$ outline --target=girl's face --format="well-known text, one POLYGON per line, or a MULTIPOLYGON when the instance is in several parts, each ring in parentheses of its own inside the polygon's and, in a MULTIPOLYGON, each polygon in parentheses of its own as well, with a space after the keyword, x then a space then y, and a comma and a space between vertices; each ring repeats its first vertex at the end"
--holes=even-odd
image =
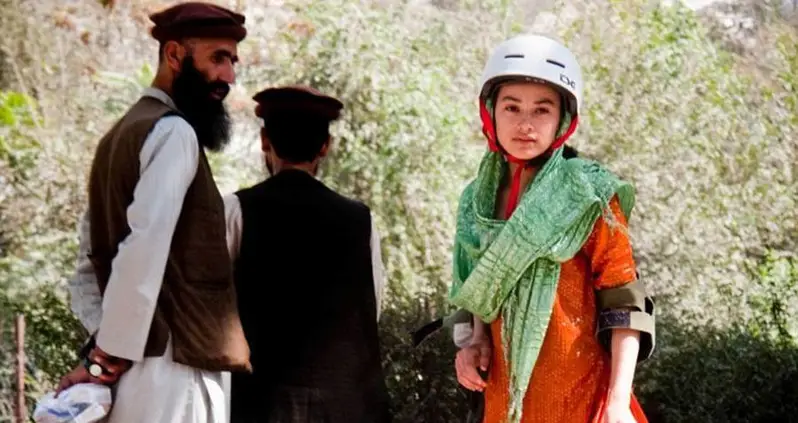
POLYGON ((498 141, 507 153, 516 158, 524 160, 530 160, 538 157, 547 151, 554 141, 560 124, 561 97, 555 89, 545 84, 529 82, 503 84, 498 91, 494 115, 498 141))

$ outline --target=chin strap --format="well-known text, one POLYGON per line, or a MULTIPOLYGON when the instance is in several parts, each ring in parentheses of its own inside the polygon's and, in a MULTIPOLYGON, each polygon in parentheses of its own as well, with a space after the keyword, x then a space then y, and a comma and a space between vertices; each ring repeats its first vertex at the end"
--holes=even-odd
POLYGON ((523 170, 529 166, 529 162, 527 161, 516 158, 506 153, 505 156, 509 162, 514 163, 519 165, 513 173, 511 181, 511 188, 510 193, 505 211, 505 219, 509 219, 516 208, 520 197, 521 178, 523 173, 523 170))

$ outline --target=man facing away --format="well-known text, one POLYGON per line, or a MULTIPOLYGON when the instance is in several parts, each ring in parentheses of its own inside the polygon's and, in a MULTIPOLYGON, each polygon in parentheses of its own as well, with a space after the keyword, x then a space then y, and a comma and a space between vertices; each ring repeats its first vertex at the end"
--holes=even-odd
POLYGON ((234 81, 237 45, 246 35, 243 16, 223 8, 203 3, 184 3, 152 15, 152 36, 160 42, 158 72, 152 85, 100 141, 92 165, 89 182, 89 209, 83 220, 78 276, 95 280, 96 284, 78 282, 71 284, 73 308, 94 337, 86 349, 85 361, 61 380, 59 391, 76 383, 90 382, 114 385, 116 392, 109 423, 212 423, 228 421, 222 381, 222 371, 250 372, 249 349, 238 317, 230 258, 227 250, 223 199, 215 185, 204 149, 218 150, 228 141, 229 119, 222 102, 234 81))
POLYGON ((251 351, 253 374, 232 373, 232 423, 380 423, 389 421, 387 395, 381 363, 377 324, 383 277, 378 238, 368 207, 333 191, 315 178, 320 163, 327 154, 330 146, 329 124, 340 116, 341 102, 308 87, 290 86, 264 90, 253 97, 258 104, 256 113, 263 121, 261 140, 267 168, 272 176, 265 181, 226 198, 229 248, 234 259, 234 270, 240 316, 251 351))

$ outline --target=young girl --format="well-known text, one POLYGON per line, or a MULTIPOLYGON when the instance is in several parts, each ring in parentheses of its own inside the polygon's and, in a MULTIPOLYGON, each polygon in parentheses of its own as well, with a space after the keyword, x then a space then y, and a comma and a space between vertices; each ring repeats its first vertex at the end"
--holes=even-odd
POLYGON ((563 144, 578 126, 583 86, 581 70, 573 54, 558 42, 542 36, 522 35, 505 41, 495 50, 484 69, 479 106, 489 149, 482 161, 476 178, 461 195, 454 255, 454 280, 450 295, 451 302, 475 315, 470 342, 456 354, 457 380, 468 389, 485 392, 483 423, 647 422, 631 390, 636 363, 648 357, 653 349, 653 306, 637 276, 626 223, 635 201, 632 187, 595 162, 563 157, 563 144), (488 371, 486 380, 478 371, 488 371))

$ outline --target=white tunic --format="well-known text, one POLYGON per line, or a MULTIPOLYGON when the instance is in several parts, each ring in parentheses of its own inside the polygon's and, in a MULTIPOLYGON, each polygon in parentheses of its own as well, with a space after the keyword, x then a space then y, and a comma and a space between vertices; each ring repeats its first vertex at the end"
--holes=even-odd
MULTIPOLYGON (((199 144, 192 127, 181 117, 169 116, 159 120, 144 142, 140 155, 140 179, 134 191, 134 200, 126 212, 131 232, 121 244, 112 264, 112 272, 103 298, 100 293, 93 268, 88 258, 90 247, 90 225, 88 211, 81 217, 79 253, 75 274, 68 284, 71 296, 71 308, 88 331, 96 335, 97 345, 109 354, 134 361, 133 367, 122 376, 116 388, 115 399, 109 423, 151 422, 156 423, 220 423, 229 421, 229 373, 203 371, 173 362, 170 343, 164 356, 143 358, 143 354, 162 281, 171 240, 186 192, 196 173, 199 155, 199 144)), ((224 197, 227 226, 227 242, 232 258, 237 257, 242 226, 240 205, 236 196, 232 194, 224 197)), ((378 234, 372 224, 372 258, 378 317, 385 283, 378 234)), ((149 87, 144 93, 174 107, 171 98, 161 90, 149 87)))

